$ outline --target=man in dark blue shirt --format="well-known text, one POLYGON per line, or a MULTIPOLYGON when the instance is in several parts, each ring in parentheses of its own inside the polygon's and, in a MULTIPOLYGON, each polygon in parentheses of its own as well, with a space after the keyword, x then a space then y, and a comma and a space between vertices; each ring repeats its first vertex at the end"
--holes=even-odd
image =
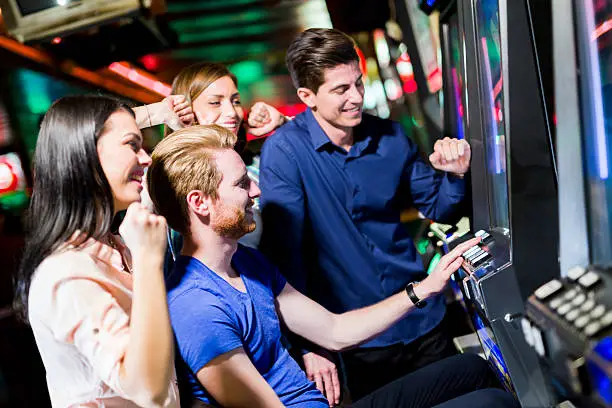
MULTIPOLYGON (((329 29, 310 29, 299 35, 288 49, 286 62, 299 97, 309 109, 278 130, 263 146, 260 177, 264 223, 262 249, 278 266, 291 284, 334 313, 341 313, 377 302, 396 292, 410 282, 424 279, 423 266, 407 229, 400 221, 400 211, 414 205, 429 219, 446 220, 464 197, 464 175, 469 168, 470 148, 466 142, 447 138, 437 142, 430 157, 431 167, 421 160, 415 144, 405 136, 399 124, 362 113, 364 86, 353 41, 341 32, 329 29)), ((445 313, 444 297, 438 296, 362 347, 343 354, 349 389, 354 399, 358 398, 415 369, 453 353, 452 343, 440 325, 445 313)), ((338 400, 339 388, 334 388, 336 371, 325 352, 305 345, 304 360, 306 371, 333 404, 338 400)))

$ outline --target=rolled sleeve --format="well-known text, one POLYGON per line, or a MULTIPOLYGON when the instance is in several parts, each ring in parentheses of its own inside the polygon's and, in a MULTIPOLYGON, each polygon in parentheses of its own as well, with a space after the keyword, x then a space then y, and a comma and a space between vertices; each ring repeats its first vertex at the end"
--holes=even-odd
MULTIPOLYGON (((410 195, 415 206, 422 212, 424 216, 432 220, 442 222, 449 221, 457 209, 457 205, 463 200, 465 193, 465 180, 436 170, 423 160, 419 155, 417 146, 407 138, 408 142, 409 155, 413 157, 413 160, 408 160, 404 172, 404 178, 409 186, 410 195)), ((404 133, 397 124, 397 132, 404 133)))

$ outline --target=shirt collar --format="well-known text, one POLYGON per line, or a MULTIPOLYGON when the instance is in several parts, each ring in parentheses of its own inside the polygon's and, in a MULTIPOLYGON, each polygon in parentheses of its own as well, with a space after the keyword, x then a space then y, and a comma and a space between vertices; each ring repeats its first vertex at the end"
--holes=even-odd
POLYGON ((306 120, 309 133, 315 150, 320 150, 324 146, 332 143, 331 141, 315 118, 311 108, 307 108, 305 115, 306 120))
MULTIPOLYGON (((332 145, 331 141, 315 118, 311 108, 307 108, 305 112, 305 117, 309 133, 315 150, 320 151, 325 145, 332 145)), ((356 139, 351 150, 351 156, 358 156, 369 147, 372 141, 372 138, 369 133, 365 118, 363 118, 361 123, 354 129, 356 139)))

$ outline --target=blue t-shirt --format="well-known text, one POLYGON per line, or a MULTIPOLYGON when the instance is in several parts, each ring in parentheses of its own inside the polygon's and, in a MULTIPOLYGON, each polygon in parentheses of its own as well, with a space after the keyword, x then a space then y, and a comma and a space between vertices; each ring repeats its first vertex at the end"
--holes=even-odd
POLYGON ((191 396, 210 404, 218 405, 197 379, 196 373, 216 357, 242 347, 255 367, 277 394, 284 405, 311 408, 323 408, 329 406, 324 397, 309 380, 281 342, 280 324, 275 307, 275 297, 279 295, 286 283, 284 276, 256 250, 240 246, 232 258, 232 267, 242 277, 247 293, 239 291, 195 258, 183 256, 178 258, 172 274, 168 280, 168 299, 171 320, 181 360, 178 365, 180 381, 187 381, 191 396))

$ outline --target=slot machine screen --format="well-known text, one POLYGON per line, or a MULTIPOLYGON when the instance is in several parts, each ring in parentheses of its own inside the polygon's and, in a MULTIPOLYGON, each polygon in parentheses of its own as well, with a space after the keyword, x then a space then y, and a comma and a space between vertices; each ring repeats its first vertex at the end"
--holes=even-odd
POLYGON ((465 85, 461 63, 462 55, 462 44, 459 31, 458 17, 456 13, 449 21, 449 34, 450 56, 452 85, 451 89, 452 95, 448 95, 451 99, 456 118, 456 125, 457 138, 461 139, 465 138, 465 111, 463 99, 465 85))
POLYGON ((583 154, 588 222, 591 257, 592 263, 605 266, 612 266, 612 181, 609 169, 612 143, 612 33, 609 29, 612 18, 612 0, 585 0, 584 7, 579 10, 581 16, 578 33, 580 56, 583 75, 581 75, 581 97, 583 119, 582 121, 584 142, 583 154))
POLYGON ((471 314, 474 326, 484 352, 485 357, 494 368, 494 370, 502 384, 507 390, 514 393, 514 389, 511 381, 509 372, 492 330, 486 325, 477 312, 471 314))
POLYGON ((499 11, 498 0, 476 0, 477 45, 479 52, 479 71, 482 88, 481 100, 483 104, 483 115, 485 134, 485 148, 487 164, 488 191, 491 228, 509 236, 508 182, 507 181, 506 144, 504 114, 504 105, 499 24, 499 11))

